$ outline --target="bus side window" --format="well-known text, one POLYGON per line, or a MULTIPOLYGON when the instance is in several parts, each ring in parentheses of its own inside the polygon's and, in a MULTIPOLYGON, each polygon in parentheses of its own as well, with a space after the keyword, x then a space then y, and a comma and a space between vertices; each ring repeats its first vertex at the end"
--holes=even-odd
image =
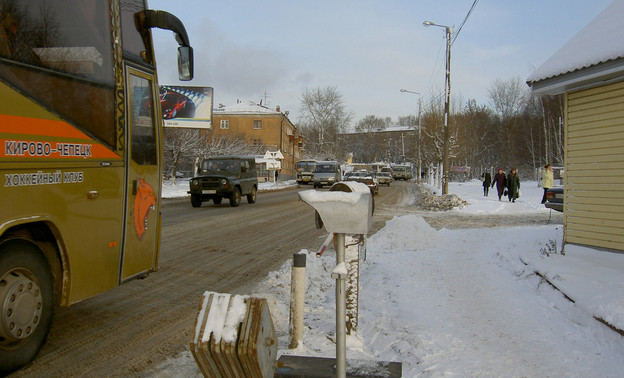
POLYGON ((130 118, 131 138, 131 159, 140 165, 157 165, 156 147, 156 138, 154 118, 154 111, 153 96, 151 82, 147 79, 130 74, 129 79, 128 90, 130 101, 130 107, 129 112, 130 118))

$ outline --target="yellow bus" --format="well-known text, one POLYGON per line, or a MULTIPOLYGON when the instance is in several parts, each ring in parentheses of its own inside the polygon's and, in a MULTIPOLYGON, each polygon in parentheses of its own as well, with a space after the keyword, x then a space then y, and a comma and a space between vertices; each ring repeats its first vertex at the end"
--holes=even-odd
POLYGON ((33 360, 47 338, 55 306, 67 306, 157 270, 160 232, 161 154, 161 115, 151 28, 172 30, 178 43, 178 72, 181 80, 191 80, 193 75, 193 52, 184 26, 176 17, 166 12, 146 9, 146 0, 0 0, 0 204, 0 375, 19 368, 33 360))

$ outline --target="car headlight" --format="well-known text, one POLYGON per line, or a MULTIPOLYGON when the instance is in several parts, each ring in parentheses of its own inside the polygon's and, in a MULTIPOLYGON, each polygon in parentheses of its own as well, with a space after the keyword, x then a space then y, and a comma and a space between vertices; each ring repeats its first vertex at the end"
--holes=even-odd
POLYGON ((226 179, 222 179, 221 181, 221 185, 226 186, 227 186, 227 182, 228 183, 226 179))
POLYGON ((192 185, 196 186, 198 185, 198 181, 197 179, 193 179, 191 182, 192 185))

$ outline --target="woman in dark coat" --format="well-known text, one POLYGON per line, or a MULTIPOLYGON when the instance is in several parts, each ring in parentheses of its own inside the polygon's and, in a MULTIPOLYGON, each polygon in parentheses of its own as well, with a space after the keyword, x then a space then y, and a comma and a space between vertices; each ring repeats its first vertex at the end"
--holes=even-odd
POLYGON ((506 183, 506 177, 502 168, 499 168, 497 173, 494 176, 491 186, 493 188, 495 184, 496 184, 498 195, 499 202, 500 201, 504 191, 506 183))
POLYGON ((520 181, 517 173, 517 169, 512 169, 507 177, 507 183, 508 195, 509 201, 514 202, 519 196, 520 185, 520 181))
POLYGON ((492 182, 492 180, 491 176, 489 172, 484 172, 482 176, 484 195, 484 196, 488 196, 489 192, 489 189, 492 182))

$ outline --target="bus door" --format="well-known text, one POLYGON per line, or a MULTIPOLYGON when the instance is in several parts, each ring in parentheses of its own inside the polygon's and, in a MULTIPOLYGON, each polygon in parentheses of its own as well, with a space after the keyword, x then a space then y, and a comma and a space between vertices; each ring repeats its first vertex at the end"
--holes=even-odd
POLYGON ((127 190, 126 197, 124 246, 122 256, 120 278, 122 282, 130 278, 142 275, 156 269, 157 264, 159 235, 159 208, 160 198, 158 198, 160 183, 159 155, 160 147, 160 127, 156 123, 160 118, 156 113, 159 108, 156 97, 157 91, 154 76, 128 67, 126 76, 127 90, 126 96, 127 128, 126 143, 127 149, 126 170, 127 190))

